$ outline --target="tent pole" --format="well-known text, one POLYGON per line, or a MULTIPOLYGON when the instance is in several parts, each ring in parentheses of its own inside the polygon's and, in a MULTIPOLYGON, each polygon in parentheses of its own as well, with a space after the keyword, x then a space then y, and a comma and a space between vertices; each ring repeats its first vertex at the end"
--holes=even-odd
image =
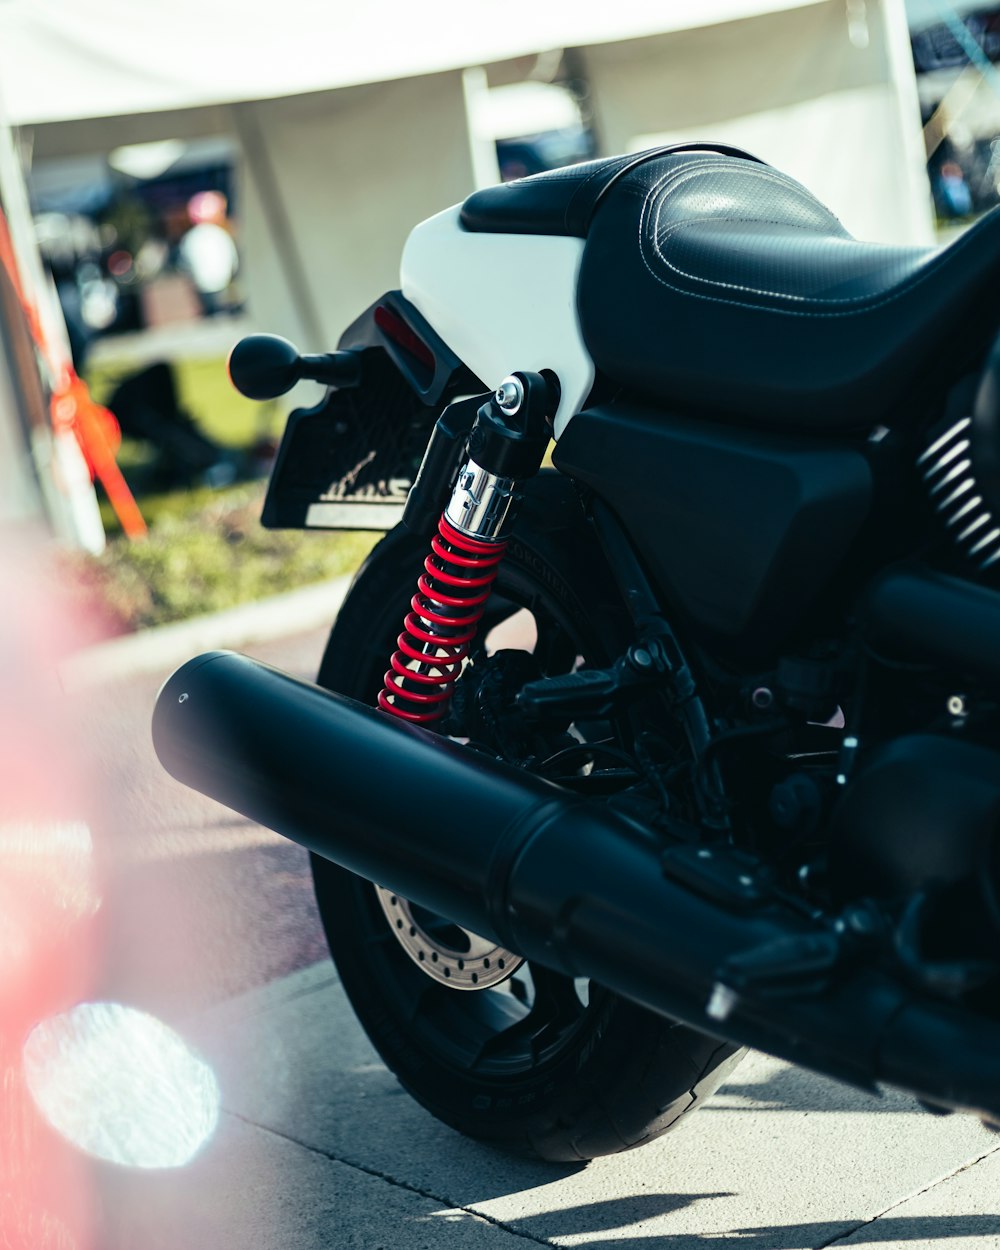
POLYGON ((306 269, 295 239, 290 220, 263 134, 253 110, 253 103, 231 105, 235 129, 241 145, 243 157, 251 173, 270 231, 272 242, 286 280, 291 298, 305 334, 307 351, 327 351, 319 310, 308 280, 306 269))

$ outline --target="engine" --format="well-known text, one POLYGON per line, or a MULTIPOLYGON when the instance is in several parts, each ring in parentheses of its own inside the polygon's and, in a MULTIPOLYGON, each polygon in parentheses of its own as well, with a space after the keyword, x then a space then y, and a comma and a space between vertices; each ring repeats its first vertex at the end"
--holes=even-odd
MULTIPOLYGON (((870 748, 834 811, 830 831, 830 885, 840 902, 863 898, 879 899, 893 919, 896 951, 913 978, 929 988, 954 996, 997 982, 1000 933, 1000 781, 997 708, 1000 668, 995 662, 1000 625, 1000 377, 1000 338, 996 339, 978 379, 968 379, 952 395, 953 412, 929 433, 916 465, 935 518, 946 539, 945 568, 887 572, 868 600, 868 626, 877 651, 911 665, 906 679, 905 714, 881 728, 882 744, 870 748)), ((901 699, 901 686, 892 687, 891 667, 881 671, 883 707, 901 699)))

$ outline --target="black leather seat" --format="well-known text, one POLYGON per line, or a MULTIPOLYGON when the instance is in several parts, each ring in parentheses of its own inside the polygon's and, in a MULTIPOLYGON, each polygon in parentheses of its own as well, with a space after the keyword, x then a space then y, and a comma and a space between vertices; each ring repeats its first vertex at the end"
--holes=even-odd
POLYGON ((584 338, 602 377, 670 405, 805 430, 849 429, 892 419, 922 403, 931 387, 955 376, 982 351, 1000 323, 1000 210, 995 210, 945 250, 857 242, 813 195, 793 179, 742 154, 704 148, 640 154, 530 178, 471 197, 462 218, 467 229, 579 235, 586 238, 578 289, 578 306, 584 338))

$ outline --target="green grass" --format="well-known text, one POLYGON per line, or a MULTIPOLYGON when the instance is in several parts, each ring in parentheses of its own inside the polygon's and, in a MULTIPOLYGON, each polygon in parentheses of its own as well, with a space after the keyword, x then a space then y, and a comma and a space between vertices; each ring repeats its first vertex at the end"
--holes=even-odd
MULTIPOLYGON (((198 428, 224 448, 246 450, 258 442, 279 439, 284 425, 284 414, 275 403, 256 403, 240 395, 229 382, 224 357, 173 362, 180 407, 192 415, 198 428)), ((162 491, 156 487, 156 451, 150 444, 124 436, 117 459, 148 524, 153 525, 164 515, 180 515, 206 502, 216 492, 206 489, 162 491)), ((94 399, 106 404, 118 383, 136 367, 130 363, 107 360, 90 367, 87 372, 87 381, 94 399)), ((113 539, 121 533, 118 517, 101 493, 101 513, 106 533, 113 539)))
MULTIPOLYGON (((102 499, 102 513, 109 538, 107 550, 99 558, 71 552, 65 556, 64 569, 70 592, 99 614, 108 633, 129 632, 235 606, 349 572, 361 562, 377 536, 370 534, 264 530, 258 522, 266 484, 258 480, 218 490, 203 488, 155 493, 143 491, 154 457, 146 445, 125 439, 118 459, 150 529, 147 539, 131 543, 122 534, 110 506, 102 499)), ((261 437, 280 434, 280 416, 242 398, 230 387, 222 360, 177 363, 176 367, 181 403, 213 439, 232 448, 248 448, 261 437)), ((87 377, 96 399, 105 400, 127 369, 104 363, 87 377)))
POLYGON ((92 607, 96 601, 108 632, 126 632, 180 620, 242 604, 352 571, 363 559, 377 538, 374 534, 268 531, 259 526, 262 484, 249 484, 217 495, 183 512, 178 508, 161 516, 145 540, 132 543, 122 537, 112 540, 100 558, 73 552, 65 557, 65 568, 78 595, 92 607))

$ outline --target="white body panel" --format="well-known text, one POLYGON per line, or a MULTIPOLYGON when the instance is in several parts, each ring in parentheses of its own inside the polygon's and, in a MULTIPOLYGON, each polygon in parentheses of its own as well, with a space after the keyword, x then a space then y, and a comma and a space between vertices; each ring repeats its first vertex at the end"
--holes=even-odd
POLYGON ((487 386, 494 389, 512 372, 551 370, 559 379, 562 394, 554 425, 557 439, 588 396, 594 380, 594 365, 582 338, 576 304, 577 282, 584 241, 575 237, 474 233, 461 229, 458 205, 421 223, 412 231, 404 250, 401 267, 401 290, 453 351, 487 386))

